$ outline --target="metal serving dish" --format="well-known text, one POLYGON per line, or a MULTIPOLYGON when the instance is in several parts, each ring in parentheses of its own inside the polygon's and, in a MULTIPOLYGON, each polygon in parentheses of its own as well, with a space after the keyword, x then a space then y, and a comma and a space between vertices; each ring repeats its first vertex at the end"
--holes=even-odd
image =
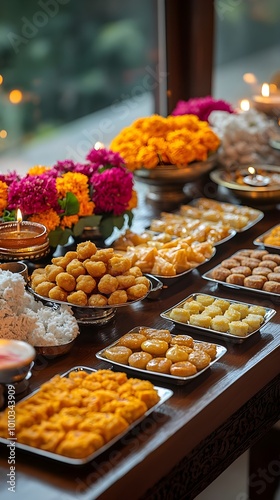
MULTIPOLYGON (((245 226, 239 229, 238 228, 234 228, 236 232, 242 232, 247 230, 256 224, 264 217, 264 213, 261 211, 255 208, 247 206, 238 206, 231 203, 223 202, 219 202, 215 200, 213 200, 216 204, 220 205, 221 208, 225 207, 226 209, 224 213, 231 213, 231 209, 233 210, 232 214, 236 208, 239 208, 241 211, 246 209, 250 209, 251 213, 254 215, 245 226)), ((202 199, 204 198, 198 198, 190 202, 190 206, 191 205, 195 207, 200 208, 200 204, 202 199)))
MULTIPOLYGON (((118 341, 115 342, 107 346, 98 352, 95 356, 100 360, 105 361, 110 364, 114 366, 119 367, 126 371, 130 372, 133 376, 146 378, 153 379, 157 380, 161 382, 166 382, 173 383, 179 385, 185 384, 190 381, 199 377, 203 373, 211 367, 226 353, 227 349, 223 346, 216 344, 217 353, 215 359, 211 361, 209 365, 205 368, 199 371, 195 374, 187 377, 180 376, 176 376, 169 374, 154 372, 144 369, 140 369, 127 365, 120 363, 107 359, 104 355, 105 350, 118 344, 118 341)), ((138 326, 126 333, 139 333, 140 326, 138 326)), ((195 342, 199 342, 197 339, 195 342)))
POLYGON ((66 305, 71 308, 78 323, 85 324, 103 325, 109 322, 115 315, 119 308, 129 306, 146 298, 150 298, 152 299, 157 298, 161 290, 163 284, 156 276, 144 274, 150 280, 150 288, 147 294, 139 299, 122 304, 117 304, 113 306, 94 307, 90 306, 76 306, 73 304, 56 300, 49 299, 38 294, 29 286, 27 288, 30 293, 33 294, 36 299, 42 301, 43 305, 56 306, 66 305))
MULTIPOLYGON (((221 266, 221 263, 202 275, 202 278, 227 288, 230 288, 245 292, 256 294, 265 298, 265 297, 269 299, 275 303, 280 303, 280 293, 272 292, 260 289, 253 288, 235 284, 229 283, 228 282, 216 279, 212 276, 214 271, 221 266)), ((234 258, 240 251, 236 252, 227 258, 234 258)))
MULTIPOLYGON (((190 324, 189 322, 185 323, 175 320, 169 316, 173 309, 177 307, 182 307, 186 302, 190 302, 196 299, 198 295, 208 296, 211 294, 194 293, 184 299, 172 307, 165 311, 159 315, 163 318, 173 322, 177 327, 186 331, 193 329, 198 331, 202 334, 208 336, 218 338, 221 340, 228 340, 235 343, 243 343, 247 339, 259 331, 277 312, 273 309, 265 307, 266 312, 264 318, 264 320, 260 327, 243 337, 241 337, 234 335, 229 332, 221 332, 210 328, 206 328, 190 324)), ((240 304, 249 306, 255 306, 255 304, 247 303, 229 299, 223 299, 231 304, 240 304)), ((221 299, 220 297, 211 295, 215 301, 215 299, 221 299)))
MULTIPOLYGON (((279 235, 280 233, 280 224, 277 224, 264 233, 262 234, 253 241, 254 244, 258 246, 261 246, 270 251, 271 250, 275 252, 280 252, 280 244, 278 245, 266 244, 264 240, 265 240, 266 237, 270 236, 273 229, 278 228, 279 228, 279 235)), ((280 235, 279 237, 279 242, 280 240, 280 235)))
MULTIPOLYGON (((158 403, 146 411, 147 412, 130 425, 121 433, 116 436, 103 446, 90 455, 84 458, 72 458, 27 445, 23 444, 18 441, 15 442, 15 446, 19 449, 23 450, 32 454, 37 455, 67 464, 76 465, 82 465, 88 463, 104 452, 128 433, 149 415, 153 412, 171 397, 173 394, 172 390, 154 386, 158 393, 160 398, 158 403)), ((72 371, 78 371, 82 370, 88 373, 96 372, 98 370, 83 366, 76 366, 61 375, 66 378, 72 371)), ((10 440, 0 437, 0 442, 6 446, 8 445, 10 440)), ((38 389, 21 400, 22 401, 26 400, 33 396, 39 389, 38 389)))

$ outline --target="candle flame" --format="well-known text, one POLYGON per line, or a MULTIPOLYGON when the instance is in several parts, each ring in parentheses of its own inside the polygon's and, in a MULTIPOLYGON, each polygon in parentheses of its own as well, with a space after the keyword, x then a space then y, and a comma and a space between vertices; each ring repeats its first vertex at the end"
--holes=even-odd
POLYGON ((255 175, 256 171, 255 168, 250 166, 249 168, 248 166, 248 171, 250 175, 255 175))
POLYGON ((243 111, 248 111, 250 108, 250 103, 248 99, 242 99, 240 103, 240 109, 243 111))
POLYGON ((270 91, 269 84, 267 83, 263 83, 262 88, 262 89, 261 93, 263 97, 269 97, 270 93, 270 91))
POLYGON ((103 143, 98 141, 98 142, 95 143, 94 148, 94 149, 98 150, 103 148, 105 147, 103 143))
POLYGON ((20 209, 17 209, 17 222, 22 222, 22 213, 20 209))

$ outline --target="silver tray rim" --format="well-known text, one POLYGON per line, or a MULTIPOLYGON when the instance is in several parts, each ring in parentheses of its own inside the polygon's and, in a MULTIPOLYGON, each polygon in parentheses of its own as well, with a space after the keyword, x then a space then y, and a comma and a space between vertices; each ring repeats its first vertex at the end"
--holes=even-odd
MULTIPOLYGON (((273 292, 266 291, 234 284, 228 283, 224 281, 218 280, 211 277, 211 273, 220 266, 221 266, 221 263, 220 263, 202 275, 202 278, 206 280, 210 281, 214 283, 219 284, 226 287, 227 288, 233 288, 242 291, 255 293, 258 295, 265 297, 269 297, 272 301, 276 299, 278 301, 280 301, 280 294, 273 292)), ((236 252, 228 257, 228 258, 232 258, 236 255, 239 254, 237 253, 243 249, 241 249, 236 252)))
POLYGON ((161 313, 160 316, 164 319, 171 321, 176 325, 182 327, 187 330, 190 328, 201 331, 203 334, 214 337, 214 336, 220 338, 221 340, 225 339, 236 343, 242 343, 250 337, 255 334, 264 326, 268 323, 276 313, 276 310, 263 306, 266 310, 266 315, 268 316, 259 328, 250 333, 243 337, 239 337, 234 335, 227 332, 221 332, 214 330, 210 328, 206 328, 177 321, 169 317, 168 313, 176 307, 178 307, 190 299, 192 299, 199 295, 203 295, 207 296, 211 295, 215 299, 222 299, 227 301, 231 303, 244 304, 250 306, 257 305, 251 303, 215 296, 211 294, 197 292, 190 295, 183 300, 182 300, 172 307, 161 313))
MULTIPOLYGON (((101 355, 107 348, 112 347, 118 343, 118 340, 98 351, 96 354, 97 359, 104 361, 111 364, 115 366, 122 367, 122 369, 142 376, 145 375, 145 378, 151 378, 156 379, 160 381, 165 381, 171 383, 175 383, 181 385, 186 383, 197 378, 203 373, 214 365, 227 351, 226 347, 218 344, 215 344, 217 348, 217 354, 214 360, 211 360, 208 366, 201 370, 195 374, 188 377, 181 377, 168 374, 153 372, 142 369, 136 368, 109 360, 101 355)), ((143 326, 137 326, 126 333, 138 333, 140 328, 143 328, 143 326)), ((194 339, 194 340, 199 343, 203 341, 201 341, 194 339)))
MULTIPOLYGON (((81 459, 77 459, 68 457, 23 444, 17 441, 13 441, 16 447, 25 451, 67 464, 76 465, 83 465, 88 463, 104 452, 128 433, 131 429, 135 427, 143 420, 165 402, 174 394, 171 389, 154 386, 154 387, 158 392, 160 399, 158 403, 149 409, 142 416, 127 427, 123 432, 116 436, 102 447, 87 457, 81 459)), ((99 370, 82 365, 78 365, 61 374, 62 377, 67 377, 72 371, 85 370, 91 373, 99 370)), ((21 402, 28 399, 40 390, 40 387, 21 400, 21 402)), ((7 445, 10 441, 7 439, 0 437, 0 443, 7 445)))
POLYGON ((272 249, 275 251, 276 251, 280 252, 280 244, 279 246, 273 245, 268 245, 263 242, 264 238, 270 234, 272 230, 279 226, 280 229, 280 224, 278 223, 270 228, 270 229, 260 235, 256 238, 254 239, 253 244, 257 246, 262 246, 266 249, 272 249))
MULTIPOLYGON (((241 208, 241 206, 249 208, 255 212, 256 212, 256 218, 250 221, 249 221, 247 225, 239 229, 235 229, 236 233, 244 232, 245 231, 249 229, 259 222, 264 216, 264 212, 261 211, 255 208, 248 205, 240 205, 241 208)), ((193 200, 189 203, 191 205, 195 207, 197 202, 202 199, 206 199, 201 197, 193 200)), ((217 200, 214 200, 221 205, 236 206, 232 203, 226 202, 217 202, 217 200)))

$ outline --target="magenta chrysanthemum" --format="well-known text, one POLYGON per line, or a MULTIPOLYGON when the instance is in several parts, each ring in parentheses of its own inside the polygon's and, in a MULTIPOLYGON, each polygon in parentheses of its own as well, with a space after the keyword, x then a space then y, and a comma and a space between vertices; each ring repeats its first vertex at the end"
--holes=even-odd
POLYGON ((4 182, 9 186, 15 181, 21 180, 19 175, 16 171, 12 171, 7 174, 0 174, 0 181, 4 182))
POLYGON ((234 113, 234 110, 231 105, 227 102, 223 100, 217 100, 209 96, 198 98, 192 98, 187 101, 182 100, 178 101, 176 106, 172 113, 173 116, 188 114, 192 114, 198 116, 199 119, 203 121, 207 121, 209 116, 212 111, 216 110, 225 111, 230 113, 234 113))
POLYGON ((105 148, 100 148, 102 149, 92 149, 85 158, 88 160, 93 164, 99 167, 99 168, 103 166, 104 167, 109 166, 120 167, 124 165, 124 161, 120 154, 112 151, 105 148))
POLYGON ((8 197, 8 203, 9 209, 15 209, 20 208, 23 213, 27 215, 36 213, 40 213, 53 207, 55 210, 59 210, 57 199, 56 179, 46 174, 36 176, 30 176, 28 175, 18 181, 13 182, 10 186, 8 197))
POLYGON ((88 164, 84 164, 76 163, 71 160, 66 160, 62 161, 58 161, 54 166, 52 170, 53 171, 57 173, 57 175, 61 176, 65 173, 70 172, 81 173, 89 177, 95 172, 98 167, 94 166, 89 163, 88 164))
POLYGON ((95 204, 95 214, 112 213, 117 216, 122 214, 126 209, 128 203, 132 196, 133 180, 133 174, 122 167, 116 167, 104 170, 102 173, 94 173, 91 180, 93 187, 93 200, 95 204))

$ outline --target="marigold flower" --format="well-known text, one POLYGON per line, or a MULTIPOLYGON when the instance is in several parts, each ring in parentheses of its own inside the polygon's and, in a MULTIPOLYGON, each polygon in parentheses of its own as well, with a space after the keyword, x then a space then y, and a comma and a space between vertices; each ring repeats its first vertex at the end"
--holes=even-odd
POLYGON ((28 170, 27 174, 33 176, 40 175, 50 170, 50 168, 45 166, 39 165, 35 165, 37 166, 34 166, 28 170))
POLYGON ((216 151, 220 143, 220 140, 210 127, 207 121, 202 121, 194 114, 176 116, 170 115, 166 117, 155 115, 145 118, 140 118, 133 122, 131 126, 124 128, 112 142, 111 147, 114 151, 119 152, 122 156, 128 169, 132 171, 136 170, 140 168, 152 169, 161 165, 172 164, 177 165, 179 169, 184 165, 207 158, 210 153, 216 151), (201 146, 196 146, 199 142, 201 146))
POLYGON ((7 207, 8 201, 8 185, 4 182, 0 180, 0 215, 1 217, 4 211, 7 207))
POLYGON ((28 220, 42 224, 46 226, 48 232, 49 232, 56 229, 60 224, 60 218, 57 212, 53 209, 49 209, 41 213, 36 213, 28 217, 28 220))

